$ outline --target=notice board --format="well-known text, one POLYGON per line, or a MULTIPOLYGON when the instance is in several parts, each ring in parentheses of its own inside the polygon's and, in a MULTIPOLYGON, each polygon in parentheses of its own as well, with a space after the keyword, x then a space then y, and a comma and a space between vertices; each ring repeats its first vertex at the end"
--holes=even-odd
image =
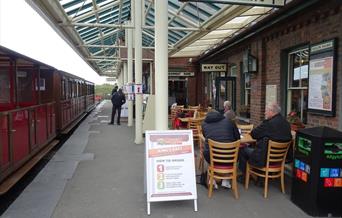
POLYGON ((197 212, 197 196, 194 153, 193 139, 192 130, 168 130, 160 131, 154 130, 152 131, 146 131, 145 139, 146 153, 146 161, 147 209, 147 213, 150 214, 150 202, 183 200, 194 200, 194 207, 197 212))

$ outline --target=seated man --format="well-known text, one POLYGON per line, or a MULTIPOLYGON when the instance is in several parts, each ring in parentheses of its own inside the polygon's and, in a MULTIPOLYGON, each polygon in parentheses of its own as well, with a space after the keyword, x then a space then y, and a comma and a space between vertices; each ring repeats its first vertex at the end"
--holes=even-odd
POLYGON ((239 150, 239 168, 244 174, 246 170, 246 162, 248 161, 252 164, 259 167, 265 166, 266 162, 267 155, 268 141, 270 139, 277 142, 284 142, 292 140, 290 125, 286 119, 280 114, 281 108, 275 103, 271 103, 265 107, 265 120, 250 133, 252 137, 257 140, 256 147, 245 147, 239 150))
MULTIPOLYGON (((223 115, 216 111, 212 111, 207 113, 206 117, 202 124, 202 127, 203 135, 205 138, 205 144, 203 154, 205 159, 209 164, 210 162, 210 154, 209 150, 208 139, 211 139, 220 142, 232 142, 240 139, 240 135, 238 130, 235 124, 233 124, 231 120, 226 119, 223 115)), ((230 187, 229 181, 223 180, 222 182, 222 186, 230 187)))
POLYGON ((231 102, 229 101, 224 101, 223 108, 224 106, 224 116, 228 119, 233 120, 231 121, 235 121, 236 117, 235 113, 232 109, 231 106, 231 102))

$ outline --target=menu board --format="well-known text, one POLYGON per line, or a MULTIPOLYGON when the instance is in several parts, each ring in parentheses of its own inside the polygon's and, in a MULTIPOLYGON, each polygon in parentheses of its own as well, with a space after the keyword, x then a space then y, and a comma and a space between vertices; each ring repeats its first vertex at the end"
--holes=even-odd
POLYGON ((309 112, 331 116, 335 116, 335 101, 336 95, 335 91, 336 87, 336 80, 335 82, 336 74, 336 69, 335 40, 325 41, 311 46, 310 49, 309 74, 308 107, 309 112))
POLYGON ((196 185, 194 151, 192 131, 190 130, 173 130, 157 131, 146 131, 146 165, 147 193, 148 213, 149 215, 149 203, 159 201, 190 200, 195 200, 195 212, 197 209, 197 192, 196 185))
POLYGON ((314 59, 310 61, 310 74, 309 83, 310 85, 309 90, 310 94, 309 99, 309 108, 328 111, 332 111, 332 99, 333 91, 332 87, 333 65, 333 57, 326 57, 324 58, 314 59))

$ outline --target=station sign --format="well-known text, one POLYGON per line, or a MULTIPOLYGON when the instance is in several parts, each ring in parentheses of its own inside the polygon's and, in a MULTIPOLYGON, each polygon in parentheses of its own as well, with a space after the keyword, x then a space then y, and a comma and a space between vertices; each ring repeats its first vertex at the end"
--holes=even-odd
POLYGON ((168 72, 168 76, 173 77, 184 77, 193 76, 196 74, 193 72, 168 72))
POLYGON ((227 65, 225 64, 201 64, 201 71, 204 72, 226 72, 227 70, 227 65))
POLYGON ((142 84, 135 84, 134 87, 134 93, 137 94, 143 94, 143 89, 142 84))

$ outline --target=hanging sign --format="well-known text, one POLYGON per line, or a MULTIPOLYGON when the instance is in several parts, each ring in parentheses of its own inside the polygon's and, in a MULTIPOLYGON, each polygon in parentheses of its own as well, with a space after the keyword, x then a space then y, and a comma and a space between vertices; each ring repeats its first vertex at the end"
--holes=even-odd
POLYGON ((164 131, 146 131, 145 145, 146 149, 146 157, 147 199, 147 213, 150 214, 150 202, 184 200, 194 200, 195 211, 197 211, 197 193, 195 175, 195 170, 194 151, 192 131, 190 130, 166 130, 164 131))
POLYGON ((143 93, 142 84, 135 84, 134 87, 134 93, 137 94, 142 94, 143 93))
POLYGON ((201 64, 201 68, 202 72, 226 72, 227 70, 226 64, 201 64))
POLYGON ((132 84, 128 84, 124 86, 125 92, 125 93, 129 94, 133 94, 134 92, 134 85, 132 84))

